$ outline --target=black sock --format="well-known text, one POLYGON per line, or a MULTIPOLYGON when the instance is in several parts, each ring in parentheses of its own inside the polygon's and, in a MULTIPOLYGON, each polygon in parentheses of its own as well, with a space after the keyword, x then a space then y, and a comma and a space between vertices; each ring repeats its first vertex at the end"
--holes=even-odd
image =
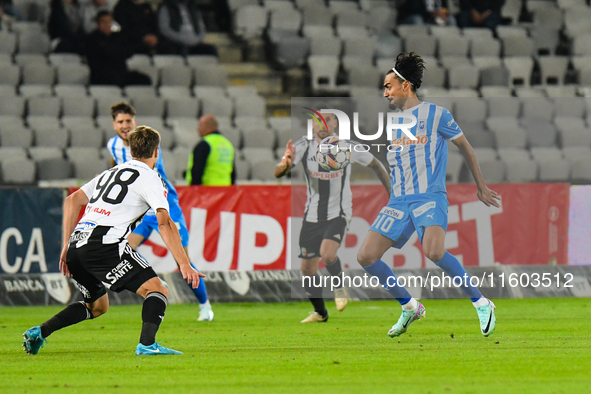
POLYGON ((305 290, 316 312, 323 316, 323 317, 327 315, 327 311, 325 307, 324 299, 322 297, 322 286, 317 287, 313 284, 321 284, 321 280, 320 275, 316 274, 312 276, 310 281, 305 281, 305 290))
POLYGON ((152 292, 147 295, 143 303, 142 314, 142 319, 143 323, 141 332, 140 341, 141 345, 149 346, 155 343, 155 337, 165 313, 167 305, 167 297, 158 292, 152 292))
MULTIPOLYGON (((341 276, 342 272, 342 268, 340 260, 338 256, 337 256, 335 260, 331 263, 325 262, 326 268, 328 272, 331 276, 341 276)), ((340 280, 337 287, 336 285, 335 288, 341 288, 342 284, 340 280)))
POLYGON ((92 312, 87 307, 85 301, 81 301, 69 305, 63 310, 45 322, 40 325, 42 338, 47 338, 53 332, 63 328, 80 322, 89 319, 93 318, 92 312))

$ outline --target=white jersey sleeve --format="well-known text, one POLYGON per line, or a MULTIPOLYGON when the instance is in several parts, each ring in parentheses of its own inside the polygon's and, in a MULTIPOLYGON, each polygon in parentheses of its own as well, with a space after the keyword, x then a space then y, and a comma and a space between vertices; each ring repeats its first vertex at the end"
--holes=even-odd
POLYGON ((99 174, 90 181, 84 185, 80 188, 85 194, 89 200, 91 199, 93 195, 96 188, 96 185, 99 178, 102 174, 99 174))
POLYGON ((140 195, 143 197, 150 207, 155 213, 159 208, 163 208, 170 212, 170 210, 167 198, 168 196, 168 192, 164 182, 161 177, 157 172, 154 172, 154 177, 158 179, 153 181, 151 184, 155 186, 151 187, 145 188, 140 191, 140 195))
POLYGON ((350 161, 353 163, 357 163, 362 165, 366 167, 373 161, 374 157, 369 151, 364 151, 359 143, 353 141, 349 141, 351 148, 351 156, 350 161), (355 146, 359 146, 358 150, 355 149, 355 146))
POLYGON ((292 167, 295 167, 302 159, 308 146, 308 141, 306 137, 302 137, 293 144, 292 146, 295 150, 295 154, 293 155, 292 162, 292 167))

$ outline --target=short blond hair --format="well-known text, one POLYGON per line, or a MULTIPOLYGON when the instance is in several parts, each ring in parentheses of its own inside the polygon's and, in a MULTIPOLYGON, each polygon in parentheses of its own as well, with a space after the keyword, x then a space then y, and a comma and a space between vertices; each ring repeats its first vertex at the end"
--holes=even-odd
POLYGON ((144 159, 152 158, 155 150, 159 146, 161 138, 159 132, 147 126, 139 126, 129 134, 129 141, 131 152, 133 158, 144 159))

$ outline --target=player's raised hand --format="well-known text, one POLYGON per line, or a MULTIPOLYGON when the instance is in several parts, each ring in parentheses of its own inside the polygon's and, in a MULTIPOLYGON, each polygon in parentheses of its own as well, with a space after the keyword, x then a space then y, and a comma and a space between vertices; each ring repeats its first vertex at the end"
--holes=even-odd
POLYGON ((59 263, 59 269, 63 274, 64 276, 71 277, 71 274, 66 263, 68 247, 66 244, 62 250, 59 263))
POLYGON ((206 277, 206 275, 201 273, 196 270, 190 265, 182 265, 181 267, 180 265, 180 270, 184 279, 188 282, 187 283, 191 285, 194 290, 198 287, 199 283, 201 277, 206 277))
POLYGON ((499 194, 485 186, 483 189, 479 189, 477 193, 478 198, 488 207, 493 206, 500 208, 499 200, 500 201, 501 201, 501 197, 499 194))
POLYGON ((285 159, 284 160, 288 167, 292 167, 293 149, 292 144, 292 140, 290 139, 287 144, 286 146, 286 150, 284 155, 285 159))

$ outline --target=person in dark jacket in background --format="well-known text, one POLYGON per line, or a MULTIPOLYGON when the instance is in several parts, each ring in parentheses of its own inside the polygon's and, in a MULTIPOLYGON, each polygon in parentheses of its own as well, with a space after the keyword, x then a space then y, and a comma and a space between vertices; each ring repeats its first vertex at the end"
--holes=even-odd
POLYGON ((186 180, 188 185, 227 186, 235 184, 236 172, 235 174, 234 152, 234 148, 229 140, 219 133, 217 119, 211 114, 206 114, 200 118, 198 126, 198 132, 203 139, 197 144, 189 158, 186 180))
POLYGON ((218 55, 216 47, 212 45, 203 43, 206 32, 206 28, 202 17, 195 0, 164 0, 161 5, 158 11, 158 24, 162 42, 162 47, 166 49, 169 53, 185 55, 191 54, 218 55))
POLYGON ((129 71, 126 63, 126 59, 132 56, 133 53, 121 33, 112 31, 112 14, 108 11, 100 11, 96 17, 97 27, 88 37, 86 43, 87 59, 91 72, 91 84, 106 85, 117 85, 121 86, 132 85, 150 85, 151 81, 150 77, 144 74, 134 71, 129 71))
POLYGON ((82 27, 82 12, 78 0, 51 0, 50 7, 50 14, 48 24, 48 32, 53 42, 54 52, 63 53, 82 53, 82 46, 84 35, 82 27))
POLYGON ((460 0, 460 6, 461 10, 458 16, 458 23, 460 27, 488 27, 494 31, 501 21, 501 9, 505 2, 505 0, 460 0))
POLYGON ((158 34, 156 14, 148 3, 143 0, 120 0, 115 7, 113 13, 114 20, 120 25, 122 34, 131 46, 133 53, 156 54, 159 48, 158 34))

